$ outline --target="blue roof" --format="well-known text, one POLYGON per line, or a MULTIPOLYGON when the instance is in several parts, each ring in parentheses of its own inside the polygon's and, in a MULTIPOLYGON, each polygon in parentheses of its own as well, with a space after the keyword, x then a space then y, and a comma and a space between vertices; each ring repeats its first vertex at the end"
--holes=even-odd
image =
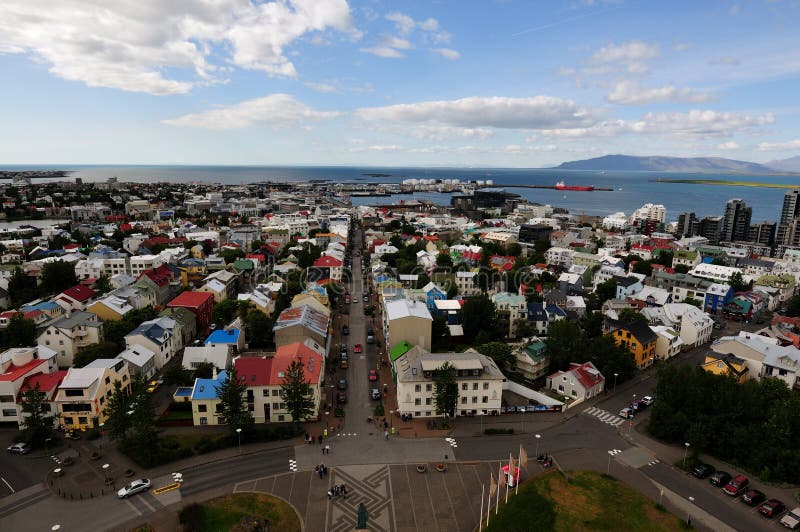
POLYGON ((180 397, 187 397, 191 396, 193 389, 194 388, 190 387, 186 386, 187 387, 178 387, 174 395, 180 397))
POLYGON ((43 301, 45 302, 40 302, 36 304, 30 305, 24 305, 22 308, 29 311, 34 310, 39 310, 43 311, 56 309, 59 308, 59 305, 51 301, 43 301))
POLYGON ((227 378, 227 372, 223 370, 219 372, 216 380, 212 379, 205 379, 199 378, 195 380, 195 384, 192 390, 191 400, 217 399, 217 391, 220 386, 227 378))
POLYGON ((204 344, 237 344, 239 339, 240 331, 239 329, 230 329, 228 330, 216 330, 209 335, 204 344))
POLYGON ((553 314, 557 316, 566 316, 566 314, 561 308, 554 304, 546 304, 546 309, 549 314, 553 314))
POLYGON ((540 302, 528 302, 527 308, 528 316, 528 321, 546 321, 547 317, 544 310, 544 305, 540 302))

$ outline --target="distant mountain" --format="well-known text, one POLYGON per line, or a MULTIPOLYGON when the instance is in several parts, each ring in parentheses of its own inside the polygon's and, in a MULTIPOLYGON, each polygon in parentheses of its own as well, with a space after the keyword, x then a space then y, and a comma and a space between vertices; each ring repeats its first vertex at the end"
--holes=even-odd
MULTIPOLYGON (((683 158, 677 157, 649 156, 608 155, 595 158, 562 163, 556 169, 581 170, 636 171, 650 171, 700 173, 731 173, 754 174, 776 174, 776 169, 760 164, 750 162, 714 157, 683 158)), ((779 174, 787 170, 778 170, 779 174)))
POLYGON ((779 160, 772 161, 765 163, 766 166, 787 172, 800 172, 800 156, 795 156, 790 158, 779 160))

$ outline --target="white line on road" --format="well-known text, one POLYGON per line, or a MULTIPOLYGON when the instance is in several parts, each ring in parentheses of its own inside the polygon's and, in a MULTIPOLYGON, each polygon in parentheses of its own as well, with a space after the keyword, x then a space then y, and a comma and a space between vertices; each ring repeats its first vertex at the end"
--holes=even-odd
POLYGON ((128 506, 136 512, 136 514, 140 516, 144 514, 127 498, 124 500, 128 506))
POLYGON ((7 487, 11 490, 12 494, 17 492, 15 492, 15 491, 9 483, 4 478, 0 477, 0 478, 7 487))

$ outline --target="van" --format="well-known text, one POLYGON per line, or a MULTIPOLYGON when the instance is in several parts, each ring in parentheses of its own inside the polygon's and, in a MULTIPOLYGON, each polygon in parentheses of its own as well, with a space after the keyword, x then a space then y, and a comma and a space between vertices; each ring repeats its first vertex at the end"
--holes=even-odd
POLYGON ((784 515, 780 521, 780 524, 790 529, 795 530, 800 526, 800 507, 797 507, 792 510, 788 512, 784 515))

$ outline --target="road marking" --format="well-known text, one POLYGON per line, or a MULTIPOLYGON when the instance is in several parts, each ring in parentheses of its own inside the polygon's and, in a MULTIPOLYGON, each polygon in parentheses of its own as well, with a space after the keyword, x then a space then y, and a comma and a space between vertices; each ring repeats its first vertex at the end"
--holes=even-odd
POLYGON ((128 498, 123 499, 128 505, 131 509, 133 509, 136 514, 140 516, 144 514, 139 509, 139 508, 134 505, 128 498))
POLYGON ((608 452, 612 455, 615 455, 620 453, 624 451, 618 449, 614 449, 611 451, 608 452))
POLYGON ((7 487, 11 490, 12 494, 16 492, 10 484, 4 478, 0 477, 0 478, 7 487))
POLYGON ((297 461, 292 459, 290 459, 289 462, 289 467, 290 471, 295 472, 298 470, 297 463, 297 461))
POLYGON ((143 498, 139 498, 139 501, 147 507, 150 511, 150 512, 154 512, 156 511, 154 507, 152 506, 142 497, 143 498))

